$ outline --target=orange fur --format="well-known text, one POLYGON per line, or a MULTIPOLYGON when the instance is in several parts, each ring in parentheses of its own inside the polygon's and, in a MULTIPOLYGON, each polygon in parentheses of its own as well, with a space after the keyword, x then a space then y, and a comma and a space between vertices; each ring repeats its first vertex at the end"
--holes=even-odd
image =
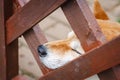
POLYGON ((99 0, 94 0, 94 14, 96 18, 96 19, 109 20, 109 18, 106 13, 105 13, 103 9, 98 1, 99 0))
POLYGON ((64 53, 68 51, 68 50, 72 50, 71 49, 69 45, 70 39, 65 39, 67 40, 62 40, 53 42, 47 43, 47 47, 54 51, 59 51, 60 54, 58 55, 65 55, 60 53, 64 53))
POLYGON ((106 36, 107 40, 110 40, 118 36, 119 34, 120 36, 120 24, 119 23, 106 20, 97 20, 100 27, 105 36, 106 36))
POLYGON ((106 13, 105 12, 102 8, 98 1, 99 0, 95 0, 94 3, 94 14, 101 29, 105 36, 106 36, 107 40, 109 40, 113 39, 113 38, 118 36, 119 34, 120 36, 120 24, 116 22, 110 21, 106 13))

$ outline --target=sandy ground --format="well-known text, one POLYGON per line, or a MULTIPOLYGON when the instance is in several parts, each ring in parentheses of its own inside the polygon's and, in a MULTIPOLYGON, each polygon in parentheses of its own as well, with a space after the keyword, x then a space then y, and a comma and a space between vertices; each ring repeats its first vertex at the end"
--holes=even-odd
MULTIPOLYGON (((48 40, 48 41, 52 41, 62 39, 64 39, 71 30, 71 28, 68 22, 65 17, 63 12, 62 12, 61 8, 59 8, 42 21, 39 24, 44 33, 48 40)), ((31 52, 24 39, 22 38, 24 37, 20 37, 19 40, 19 60, 20 74, 24 75, 28 77, 29 77, 30 80, 36 80, 41 76, 42 76, 41 70, 39 68, 31 52)), ((119 21, 120 19, 120 0, 99 0, 104 9, 107 13, 109 16, 111 20, 115 21, 119 21)), ((91 5, 92 7, 93 0, 87 0, 90 7, 92 10, 91 5)), ((95 79, 94 80, 98 80, 96 79, 95 79)), ((92 80, 94 79, 90 79, 92 80)))

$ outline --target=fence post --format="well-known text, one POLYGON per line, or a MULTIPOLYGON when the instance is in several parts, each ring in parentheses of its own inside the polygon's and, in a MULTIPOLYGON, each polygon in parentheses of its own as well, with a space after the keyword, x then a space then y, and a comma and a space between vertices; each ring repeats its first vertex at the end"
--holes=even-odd
MULTIPOLYGON (((15 40, 10 44, 5 44, 6 48, 5 50, 6 50, 5 55, 6 67, 5 65, 6 72, 5 76, 6 74, 6 80, 10 80, 14 77, 18 75, 18 40, 17 39, 15 40)), ((14 12, 13 8, 14 8, 13 4, 15 3, 11 0, 4 0, 4 24, 5 24, 7 23, 5 22, 9 19, 10 15, 11 17, 14 12)), ((5 35, 3 36, 6 36, 3 42, 7 43, 6 42, 7 40, 6 41, 7 36, 5 35)), ((6 26, 4 25, 4 29, 6 26)), ((7 34, 6 31, 5 34, 7 34)), ((3 78, 2 80, 4 80, 3 78)))
POLYGON ((5 31, 4 18, 4 0, 0 0, 0 80, 6 80, 6 52, 5 39, 5 31))

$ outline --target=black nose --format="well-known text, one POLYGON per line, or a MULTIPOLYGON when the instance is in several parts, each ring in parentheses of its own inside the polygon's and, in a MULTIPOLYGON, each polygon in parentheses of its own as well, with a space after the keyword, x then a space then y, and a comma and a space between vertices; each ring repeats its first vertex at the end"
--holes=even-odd
POLYGON ((45 57, 47 55, 46 48, 44 45, 40 45, 39 47, 38 45, 38 52, 40 56, 41 57, 45 57))

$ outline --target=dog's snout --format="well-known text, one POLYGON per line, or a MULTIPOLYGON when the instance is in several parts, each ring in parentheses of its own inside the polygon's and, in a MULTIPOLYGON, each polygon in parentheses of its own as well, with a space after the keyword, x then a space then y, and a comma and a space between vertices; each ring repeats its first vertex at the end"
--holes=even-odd
POLYGON ((46 48, 44 45, 40 45, 39 47, 38 45, 38 52, 40 56, 41 57, 45 57, 47 55, 46 48))

